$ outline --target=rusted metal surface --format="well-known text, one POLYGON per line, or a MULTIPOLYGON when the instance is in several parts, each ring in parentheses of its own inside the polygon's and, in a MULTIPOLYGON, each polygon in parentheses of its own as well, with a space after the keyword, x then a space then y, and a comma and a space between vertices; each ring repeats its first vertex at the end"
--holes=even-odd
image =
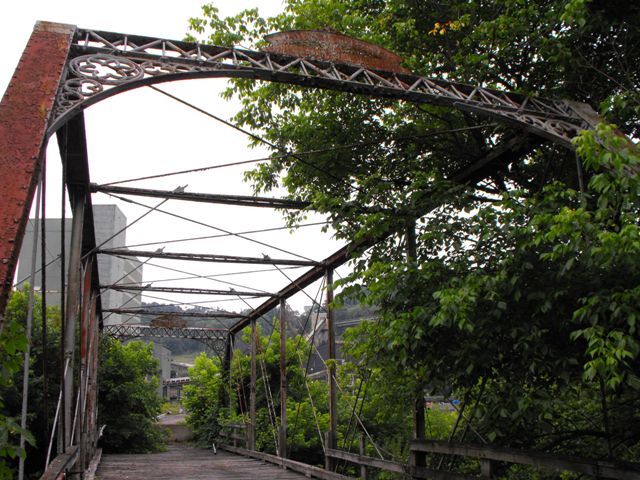
POLYGON ((156 327, 162 327, 183 328, 187 327, 187 323, 185 319, 181 318, 176 315, 172 314, 164 314, 159 316, 152 319, 149 326, 156 327))
POLYGON ((336 32, 316 30, 294 30, 267 35, 265 38, 271 45, 262 50, 271 53, 292 56, 333 63, 344 64, 396 73, 411 74, 409 70, 401 66, 403 59, 396 54, 380 46, 336 32))
POLYGON ((0 103, 0 197, 2 201, 0 212, 0 312, 0 319, 5 309, 37 181, 41 168, 41 157, 45 146, 47 125, 64 68, 75 27, 39 21, 35 27, 10 83, 0 103))
POLYGON ((248 264, 257 264, 278 265, 310 267, 317 266, 317 262, 304 260, 288 259, 277 259, 264 255, 262 258, 258 257, 250 257, 212 254, 196 254, 180 252, 146 251, 117 248, 115 249, 102 249, 97 252, 101 254, 115 255, 126 257, 134 257, 157 258, 176 260, 219 263, 248 264))

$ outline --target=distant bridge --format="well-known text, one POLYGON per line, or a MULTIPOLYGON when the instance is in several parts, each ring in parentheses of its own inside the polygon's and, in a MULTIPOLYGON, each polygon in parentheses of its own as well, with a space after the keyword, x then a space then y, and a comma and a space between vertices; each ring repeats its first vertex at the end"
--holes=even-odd
POLYGON ((160 338, 175 338, 192 339, 200 341, 208 346, 213 351, 220 356, 224 355, 228 336, 228 330, 215 328, 170 327, 121 324, 103 326, 103 334, 116 338, 126 339, 127 338, 147 338, 151 337, 160 338))

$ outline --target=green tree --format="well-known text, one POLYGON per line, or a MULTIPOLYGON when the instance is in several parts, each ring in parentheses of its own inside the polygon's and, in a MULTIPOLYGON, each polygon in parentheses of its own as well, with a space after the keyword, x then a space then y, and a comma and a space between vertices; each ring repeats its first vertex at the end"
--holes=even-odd
MULTIPOLYGON (((456 438, 462 440, 472 436, 500 443, 597 456, 636 458, 640 436, 637 422, 638 390, 637 291, 639 283, 637 149, 606 126, 575 140, 583 167, 577 172, 575 153, 533 138, 529 154, 516 158, 485 181, 473 186, 450 185, 444 179, 505 140, 522 134, 505 125, 496 125, 473 114, 434 106, 422 106, 342 93, 305 90, 301 87, 237 80, 226 94, 240 98, 243 107, 234 119, 287 151, 323 150, 297 158, 280 156, 246 174, 258 192, 283 185, 292 198, 305 200, 330 217, 339 238, 358 239, 390 231, 400 232, 366 252, 356 252, 355 272, 343 282, 346 294, 374 306, 380 317, 361 339, 368 368, 379 368, 386 378, 399 372, 413 391, 453 392, 462 398, 470 420, 456 438), (404 231, 416 218, 418 242, 414 262, 407 262, 404 231), (356 149, 342 146, 362 142, 356 149)), ((222 20, 213 6, 203 6, 203 18, 191 20, 192 32, 216 44, 264 45, 262 35, 280 30, 329 28, 385 46, 405 58, 405 65, 416 73, 527 93, 587 102, 599 109, 604 120, 615 122, 626 135, 638 137, 640 71, 635 66, 640 38, 640 7, 633 2, 588 0, 415 2, 406 0, 289 0, 283 14, 265 20, 253 9, 222 20)), ((304 214, 294 213, 287 218, 294 223, 304 214)))
POLYGON ((151 345, 138 341, 133 341, 123 345, 120 341, 104 337, 101 344, 99 363, 99 425, 106 425, 103 441, 103 449, 108 452, 126 452, 130 453, 156 451, 162 448, 165 436, 163 430, 155 424, 156 417, 160 412, 161 400, 157 393, 158 385, 158 362, 153 357, 151 345))
POLYGON ((191 382, 183 388, 182 403, 188 413, 187 422, 190 426, 197 441, 205 445, 218 441, 221 427, 220 420, 224 417, 220 411, 219 396, 219 391, 221 387, 220 368, 218 361, 208 357, 204 351, 195 358, 194 366, 188 371, 191 382))
MULTIPOLYGON (((60 328, 60 312, 57 306, 47 306, 47 327, 48 331, 46 365, 47 375, 47 395, 45 399, 44 378, 44 360, 43 342, 41 326, 42 298, 36 293, 34 297, 33 322, 31 341, 29 383, 29 398, 27 414, 27 442, 25 450, 22 454, 26 455, 25 472, 27 478, 39 478, 43 471, 59 389, 60 358, 59 354, 60 328)), ((9 421, 7 429, 3 431, 1 444, 5 450, 15 460, 10 463, 13 469, 17 468, 15 445, 20 432, 19 428, 22 400, 22 390, 24 353, 26 345, 25 327, 29 300, 29 289, 27 285, 21 290, 17 290, 11 293, 6 312, 7 325, 1 334, 4 356, 0 361, 4 379, 0 384, 0 411, 9 421)))

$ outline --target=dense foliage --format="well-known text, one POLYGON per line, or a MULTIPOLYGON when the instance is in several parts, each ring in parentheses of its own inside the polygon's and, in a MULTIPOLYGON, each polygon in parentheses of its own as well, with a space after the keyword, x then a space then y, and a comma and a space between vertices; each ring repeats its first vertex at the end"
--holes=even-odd
MULTIPOLYGON (((359 336, 364 365, 381 370, 386 380, 401 372, 418 392, 455 393, 469 405, 469 422, 455 438, 478 440, 593 456, 638 459, 640 440, 640 397, 638 332, 640 273, 638 149, 607 124, 576 139, 579 168, 574 152, 532 138, 525 154, 512 159, 485 181, 471 186, 450 185, 444 178, 520 132, 475 115, 434 106, 421 106, 341 93, 304 90, 300 87, 236 80, 226 95, 240 97, 243 107, 234 120, 254 130, 282 150, 318 153, 276 158, 246 175, 259 192, 283 184, 292 198, 311 201, 315 209, 328 214, 339 238, 357 239, 387 231, 400 232, 366 252, 358 252, 354 274, 344 282, 346 293, 374 306, 381 320, 361 328, 359 336), (413 261, 406 260, 404 228, 419 218, 413 261)), ((636 136, 640 109, 640 71, 637 67, 640 15, 638 2, 586 0, 417 2, 406 0, 287 0, 285 13, 265 20, 253 9, 223 20, 213 6, 203 6, 203 18, 191 20, 191 31, 214 43, 261 47, 263 34, 290 29, 332 29, 385 46, 404 57, 406 66, 417 73, 521 92, 589 103, 630 137, 636 136)), ((293 223, 303 214, 291 214, 293 223)))
MULTIPOLYGON (((376 448, 388 457, 406 460, 408 454, 406 440, 411 433, 412 411, 397 408, 398 403, 409 402, 412 394, 411 386, 406 376, 397 374, 391 379, 385 378, 381 369, 369 370, 362 365, 361 358, 363 351, 355 333, 346 340, 345 353, 350 359, 338 367, 338 414, 339 418, 338 443, 340 448, 353 451, 358 449, 358 442, 363 430, 353 413, 355 411, 376 446, 367 440, 367 452, 377 456, 376 448)), ((202 354, 196 358, 195 365, 189 372, 191 383, 185 387, 182 402, 189 414, 188 421, 200 443, 207 445, 221 441, 221 432, 232 433, 228 425, 249 424, 250 374, 250 355, 238 349, 234 353, 230 379, 223 384, 219 362, 202 354), (226 401, 229 397, 232 402, 220 402, 220 388, 226 401)), ((329 430, 328 389, 325 378, 312 379, 306 374, 309 356, 318 352, 308 341, 298 336, 287 338, 287 416, 288 420, 287 443, 288 456, 306 463, 322 465, 324 461, 322 444, 324 433, 329 430)), ((259 335, 257 362, 256 404, 257 430, 256 446, 258 450, 275 454, 280 422, 279 363, 280 358, 279 349, 280 334, 277 327, 268 335, 259 335)), ((437 408, 427 411, 428 427, 432 438, 446 438, 454 421, 453 412, 437 408)), ((249 331, 244 331, 244 341, 249 342, 249 331)))
POLYGON ((129 453, 157 451, 162 448, 165 436, 164 431, 154 423, 160 411, 162 401, 157 392, 159 384, 158 377, 158 363, 153 356, 151 345, 138 341, 132 341, 123 345, 120 341, 106 337, 101 342, 99 365, 99 425, 107 425, 102 442, 103 448, 106 452, 125 452, 129 453))
POLYGON ((58 307, 53 306, 47 307, 47 345, 46 366, 44 360, 41 314, 42 310, 42 299, 37 293, 34 298, 33 321, 30 356, 29 397, 26 439, 27 443, 24 452, 19 452, 20 419, 22 400, 22 391, 24 356, 27 341, 25 330, 29 299, 28 285, 21 290, 12 292, 7 307, 4 328, 0 334, 0 478, 12 478, 17 469, 17 454, 26 455, 25 466, 25 478, 39 478, 43 470, 59 389, 60 357, 59 353, 60 337, 60 315, 58 307), (47 371, 47 389, 44 388, 44 371, 45 367, 47 371))

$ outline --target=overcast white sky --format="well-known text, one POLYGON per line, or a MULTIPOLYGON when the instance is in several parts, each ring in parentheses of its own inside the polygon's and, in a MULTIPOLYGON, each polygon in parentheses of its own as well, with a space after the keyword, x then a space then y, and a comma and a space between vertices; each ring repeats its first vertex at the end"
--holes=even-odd
MULTIPOLYGON (((147 88, 124 93, 91 107, 85 113, 92 181, 99 183, 261 157, 266 150, 246 148, 247 139, 242 135, 147 88)), ((157 1, 119 0, 105 2, 29 0, 11 3, 0 19, 0 65, 0 93, 4 91, 37 19, 73 24, 79 27, 176 39, 181 39, 187 31, 189 17, 199 15, 202 0, 157 1)), ((172 201, 165 204, 167 210, 229 231, 238 232, 283 225, 281 214, 269 210, 202 205, 172 201)), ((186 184, 189 192, 250 194, 250 187, 242 181, 243 168, 233 168, 152 181, 128 184, 147 188, 170 189, 186 184)), ((155 212, 126 231, 128 245, 147 242, 216 234, 213 229, 173 219, 155 212)), ((159 85, 163 89, 228 120, 238 106, 224 101, 218 96, 226 80, 193 80, 159 85)), ((319 231, 319 227, 308 227, 293 235, 286 232, 270 233, 252 237, 316 260, 321 260, 341 246, 319 231)), ((282 253, 236 238, 172 244, 164 251, 191 252, 254 256, 288 257, 282 253)), ((60 170, 56 144, 53 138, 48 148, 48 217, 60 217, 59 196, 60 170)), ((224 277, 229 281, 267 291, 276 291, 289 282, 279 271, 261 274, 224 277)), ((236 0, 225 2, 214 1, 223 14, 232 14, 244 8, 257 6, 263 15, 273 15, 283 9, 280 0, 236 0)), ((155 260, 151 262, 203 275, 253 269, 249 266, 230 266, 155 260)), ((147 210, 114 200, 104 195, 94 195, 93 203, 117 203, 131 222, 147 210)), ((225 288, 224 284, 212 281, 186 281, 158 282, 157 286, 186 286, 208 288, 225 288)), ((145 267, 144 282, 151 282, 181 276, 158 268, 145 267)), ((293 307, 299 310, 311 301, 300 293, 292 301, 293 307)), ((202 297, 181 298, 164 295, 168 298, 184 301, 203 301, 202 297)), ((149 205, 157 205, 158 199, 133 198, 149 205)), ((231 310, 245 307, 242 303, 233 302, 226 304, 231 310)), ((302 270, 291 270, 287 273, 294 279, 302 270)), ((318 285, 307 290, 315 297, 318 285)), ((260 300, 249 300, 254 307, 260 300)), ((322 220, 313 216, 309 221, 322 220)))

